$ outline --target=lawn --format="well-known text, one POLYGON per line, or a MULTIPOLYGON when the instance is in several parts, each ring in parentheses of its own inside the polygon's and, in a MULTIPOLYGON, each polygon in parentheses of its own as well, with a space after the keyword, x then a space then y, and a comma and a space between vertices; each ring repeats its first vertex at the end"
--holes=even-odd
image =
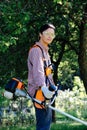
MULTIPOLYGON (((56 123, 52 123, 51 128, 51 130, 87 130, 87 126, 85 126, 81 124, 71 121, 60 121, 56 123)), ((26 126, 22 126, 21 125, 17 126, 6 126, 0 127, 0 130, 35 130, 35 125, 26 126)))

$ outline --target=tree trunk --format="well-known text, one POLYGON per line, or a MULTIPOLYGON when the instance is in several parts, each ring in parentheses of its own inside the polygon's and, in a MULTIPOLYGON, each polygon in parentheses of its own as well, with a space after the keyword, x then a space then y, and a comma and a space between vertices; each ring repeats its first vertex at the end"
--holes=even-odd
MULTIPOLYGON (((58 76, 58 67, 63 56, 65 47, 66 41, 63 41, 62 45, 61 43, 61 50, 59 54, 59 56, 56 62, 54 62, 55 68, 53 77, 55 85, 57 85, 58 79, 57 80, 58 76)), ((57 121, 55 119, 55 111, 52 110, 52 122, 53 122, 57 121)), ((55 107, 55 101, 52 106, 55 107)))
POLYGON ((84 11, 84 14, 80 29, 80 44, 79 59, 79 64, 81 77, 83 81, 86 92, 87 94, 87 4, 84 11))

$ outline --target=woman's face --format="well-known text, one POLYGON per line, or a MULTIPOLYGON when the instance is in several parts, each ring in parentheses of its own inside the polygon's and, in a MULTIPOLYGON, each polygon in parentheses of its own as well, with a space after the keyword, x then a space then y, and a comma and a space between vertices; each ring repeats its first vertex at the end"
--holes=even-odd
POLYGON ((44 31, 41 33, 40 34, 40 38, 41 42, 42 42, 47 45, 51 43, 55 37, 55 33, 54 29, 50 28, 48 28, 48 29, 44 31))

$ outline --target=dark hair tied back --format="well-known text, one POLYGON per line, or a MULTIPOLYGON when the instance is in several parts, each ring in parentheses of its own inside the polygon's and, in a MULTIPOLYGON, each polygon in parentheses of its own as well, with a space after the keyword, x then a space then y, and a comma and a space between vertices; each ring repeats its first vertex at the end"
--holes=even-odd
POLYGON ((49 28, 51 28, 55 30, 55 26, 52 24, 46 24, 42 25, 40 29, 40 33, 41 33, 49 28))

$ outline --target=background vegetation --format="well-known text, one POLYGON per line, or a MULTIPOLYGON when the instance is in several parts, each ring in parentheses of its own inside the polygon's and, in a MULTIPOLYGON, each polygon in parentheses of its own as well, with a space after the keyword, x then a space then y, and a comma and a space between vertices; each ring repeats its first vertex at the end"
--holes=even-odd
POLYGON ((84 14, 86 14, 86 4, 87 4, 85 0, 71 0, 73 1, 65 0, 48 0, 45 2, 44 0, 38 1, 40 0, 25 0, 18 1, 16 0, 12 1, 8 0, 2 0, 4 1, 0 1, 0 85, 2 88, 11 77, 19 77, 26 81, 27 79, 27 57, 30 46, 36 41, 38 41, 38 32, 41 25, 47 22, 52 23, 55 25, 56 29, 56 37, 53 43, 50 47, 50 52, 52 61, 55 65, 54 78, 55 84, 59 80, 63 83, 64 89, 71 88, 72 90, 73 86, 72 82, 73 80, 75 75, 77 75, 81 77, 82 78, 86 89, 86 82, 84 81, 87 81, 86 77, 86 61, 87 61, 85 56, 86 54, 85 49, 87 48, 86 45, 86 39, 83 40, 85 40, 85 44, 82 42, 85 34, 86 37, 86 19, 84 14), (83 22, 85 26, 81 26, 83 22), (81 59, 81 61, 78 62, 78 59, 81 59), (80 74, 80 72, 84 72, 83 71, 85 72, 80 74), (85 31, 81 34, 81 33, 82 31, 85 31))

